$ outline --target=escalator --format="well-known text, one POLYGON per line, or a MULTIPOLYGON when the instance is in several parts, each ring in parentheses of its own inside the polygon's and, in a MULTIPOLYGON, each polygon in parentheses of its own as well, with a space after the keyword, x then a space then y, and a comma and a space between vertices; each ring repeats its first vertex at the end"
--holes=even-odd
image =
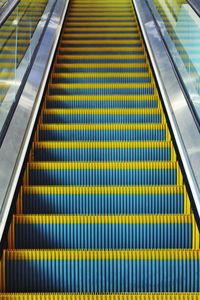
POLYGON ((170 131, 134 9, 130 0, 71 0, 48 81, 22 182, 16 202, 16 211, 12 219, 8 234, 7 246, 3 251, 0 269, 0 299, 60 299, 144 299, 177 299, 200 299, 200 267, 199 230, 192 211, 188 195, 170 131))
POLYGON ((27 50, 30 44, 30 41, 38 23, 44 11, 47 1, 45 0, 39 0, 41 1, 34 0, 30 1, 26 0, 21 0, 16 9, 11 14, 2 26, 1 28, 0 41, 0 104, 2 103, 5 97, 8 90, 12 85, 15 79, 15 75, 16 69, 19 65, 27 50))

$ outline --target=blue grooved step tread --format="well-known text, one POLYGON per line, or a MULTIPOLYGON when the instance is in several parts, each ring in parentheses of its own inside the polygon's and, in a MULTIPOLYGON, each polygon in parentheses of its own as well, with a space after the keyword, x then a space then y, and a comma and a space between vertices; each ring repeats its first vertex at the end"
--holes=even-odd
POLYGON ((85 293, 106 293, 145 292, 191 292, 200 291, 200 263, 198 259, 166 259, 124 259, 122 255, 121 259, 75 259, 67 260, 59 259, 55 260, 51 259, 35 260, 10 260, 6 261, 6 279, 8 292, 36 292, 62 292, 85 293))
POLYGON ((140 148, 134 149, 136 148, 92 148, 94 149, 86 148, 67 148, 69 149, 61 148, 47 148, 36 148, 34 151, 34 160, 37 161, 97 161, 155 161, 157 160, 162 161, 167 161, 171 159, 171 152, 170 148, 143 148, 145 149, 140 148))
POLYGON ((131 169, 127 170, 123 169, 119 170, 105 169, 70 169, 63 170, 59 169, 50 170, 46 169, 39 170, 35 169, 29 169, 29 183, 32 185, 88 185, 86 186, 95 185, 177 185, 177 171, 174 169, 131 169))
POLYGON ((56 249, 127 249, 154 249, 187 248, 192 248, 192 228, 191 224, 111 224, 45 224, 34 224, 34 220, 32 224, 15 224, 15 248, 28 249, 28 248, 45 249, 49 248, 56 249), (31 233, 31 241, 29 238, 31 233))
POLYGON ((111 215, 116 214, 161 214, 165 213, 172 214, 183 213, 184 207, 184 195, 180 193, 166 193, 160 194, 155 192, 151 194, 143 192, 143 194, 128 194, 118 191, 118 193, 91 193, 72 192, 65 193, 57 191, 57 193, 53 193, 52 188, 49 193, 45 192, 35 193, 34 191, 29 193, 24 192, 23 197, 23 214, 31 214, 29 213, 37 214, 76 214, 101 215, 107 214, 111 215))
POLYGON ((144 140, 147 141, 151 141, 155 140, 158 141, 162 141, 166 140, 166 133, 164 129, 162 130, 144 130, 146 129, 136 130, 138 129, 133 130, 127 129, 128 130, 123 130, 118 129, 114 130, 93 130, 81 129, 77 130, 55 130, 57 129, 51 130, 47 130, 49 129, 44 130, 40 129, 39 136, 39 141, 133 141, 137 140, 140 141, 144 140))

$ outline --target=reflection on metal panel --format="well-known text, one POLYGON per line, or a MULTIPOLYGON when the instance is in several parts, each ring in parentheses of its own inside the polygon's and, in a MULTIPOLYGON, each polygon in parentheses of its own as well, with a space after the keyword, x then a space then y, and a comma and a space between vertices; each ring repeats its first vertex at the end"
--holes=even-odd
MULTIPOLYGON (((146 4, 142 3, 138 0, 133 0, 138 16, 147 47, 149 52, 160 89, 167 112, 182 161, 195 203, 197 211, 200 217, 200 140, 200 135, 184 94, 173 68, 172 64, 167 53, 166 47, 159 33, 151 12, 146 4)), ((180 62, 180 56, 175 56, 176 62, 180 62)), ((185 76, 183 64, 181 66, 182 70, 181 74, 185 76)), ((163 34, 166 31, 161 30, 163 34)), ((158 24, 162 25, 162 21, 158 24)), ((177 55, 177 51, 173 52, 177 55)))
POLYGON ((163 37, 171 54, 173 60, 182 78, 182 80, 188 92, 193 109, 194 108, 198 121, 200 121, 200 59, 199 55, 200 51, 200 19, 193 9, 188 5, 186 0, 173 1, 169 0, 162 1, 160 0, 147 0, 158 23, 160 26, 162 23, 162 31, 163 37), (157 11, 153 8, 155 4, 157 11))

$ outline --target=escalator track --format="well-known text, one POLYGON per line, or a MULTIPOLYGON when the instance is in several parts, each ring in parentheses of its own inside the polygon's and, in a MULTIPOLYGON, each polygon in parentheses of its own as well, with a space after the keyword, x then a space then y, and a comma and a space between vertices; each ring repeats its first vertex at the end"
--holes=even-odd
POLYGON ((44 97, 29 156, 16 204, 16 211, 12 218, 8 234, 8 245, 3 252, 0 269, 0 299, 56 299, 110 299, 177 300, 200 299, 200 266, 199 233, 173 143, 142 36, 134 9, 130 0, 96 0, 71 0, 66 17, 44 97))

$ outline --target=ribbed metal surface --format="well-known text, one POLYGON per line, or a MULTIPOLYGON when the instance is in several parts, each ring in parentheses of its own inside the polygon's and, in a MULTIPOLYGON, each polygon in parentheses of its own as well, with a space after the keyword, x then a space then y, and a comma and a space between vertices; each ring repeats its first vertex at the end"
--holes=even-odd
POLYGON ((129 0, 95 0, 71 0, 70 4, 44 98, 42 107, 16 205, 16 213, 13 218, 8 235, 8 249, 4 251, 0 269, 0 286, 2 291, 16 294, 1 294, 0 299, 39 299, 83 299, 93 300, 100 299, 185 300, 198 300, 200 289, 200 267, 199 234, 181 172, 167 123, 132 4, 129 0))

